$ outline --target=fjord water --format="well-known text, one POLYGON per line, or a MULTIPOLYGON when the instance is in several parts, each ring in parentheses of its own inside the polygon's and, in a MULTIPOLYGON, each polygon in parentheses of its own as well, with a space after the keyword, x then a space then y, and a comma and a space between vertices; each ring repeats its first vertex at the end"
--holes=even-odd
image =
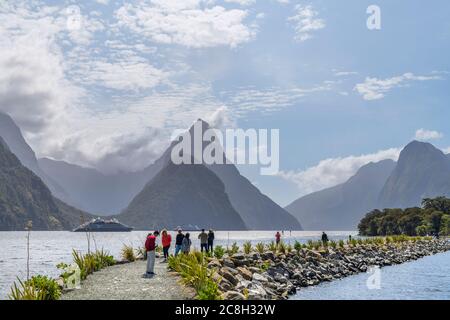
POLYGON ((367 282, 371 274, 363 273, 327 283, 322 283, 314 287, 301 288, 292 299, 299 300, 383 300, 450 300, 450 252, 446 252, 435 255, 427 256, 415 261, 409 262, 399 265, 385 267, 380 269, 380 285, 377 289, 373 285, 367 286, 367 282))
MULTIPOLYGON (((382 268, 381 290, 368 290, 366 286, 367 274, 362 274, 314 287, 301 289, 294 299, 423 299, 450 299, 450 252, 428 257, 412 262, 397 266, 382 268)), ((42 274, 54 277, 60 275, 56 265, 61 262, 72 263, 72 249, 87 252, 86 233, 60 232, 32 232, 30 242, 30 274, 42 274)), ((22 279, 26 279, 26 232, 0 232, 0 299, 6 299, 11 285, 18 277, 22 279)), ((92 233, 91 249, 102 248, 110 252, 115 258, 120 259, 120 252, 124 244, 131 245, 136 248, 142 246, 148 232, 134 231, 129 233, 92 233)), ((274 239, 275 231, 216 231, 216 244, 226 246, 235 242, 241 246, 244 241, 251 241, 254 245, 258 242, 269 242, 274 239)), ((300 231, 286 232, 283 236, 284 241, 292 244, 296 240, 304 243, 310 240, 318 240, 322 232, 300 231)), ((347 239, 349 235, 355 236, 356 232, 330 232, 328 234, 332 240, 347 239)), ((199 243, 197 239, 198 232, 191 232, 194 247, 199 248, 199 243)))

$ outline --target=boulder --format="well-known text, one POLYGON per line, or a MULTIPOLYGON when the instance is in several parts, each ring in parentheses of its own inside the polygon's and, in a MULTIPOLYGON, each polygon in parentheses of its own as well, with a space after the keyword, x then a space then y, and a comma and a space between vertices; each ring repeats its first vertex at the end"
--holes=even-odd
POLYGON ((247 268, 241 267, 237 267, 237 271, 240 273, 245 280, 252 280, 252 277, 253 273, 249 270, 247 268))
POLYGON ((223 269, 221 269, 221 273, 222 277, 228 281, 234 286, 236 286, 238 284, 239 280, 232 274, 230 272, 223 269))
POLYGON ((264 276, 260 274, 256 273, 255 272, 252 276, 252 280, 255 281, 263 283, 267 283, 268 281, 268 279, 264 276))
POLYGON ((236 291, 228 291, 223 294, 223 299, 226 300, 245 300, 245 296, 242 294, 236 291))

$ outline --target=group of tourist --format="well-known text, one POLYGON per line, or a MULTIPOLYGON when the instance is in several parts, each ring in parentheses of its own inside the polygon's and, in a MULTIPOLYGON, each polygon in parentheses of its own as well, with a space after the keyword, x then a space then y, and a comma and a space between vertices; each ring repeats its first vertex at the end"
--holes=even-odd
MULTIPOLYGON (((148 234, 145 244, 145 249, 147 253, 147 271, 145 275, 147 277, 151 277, 155 275, 154 270, 156 255, 156 239, 160 234, 159 230, 152 233, 148 234)), ((181 253, 183 254, 187 254, 191 251, 192 242, 189 232, 185 233, 180 229, 178 229, 175 241, 175 256, 181 253)), ((201 252, 213 252, 213 248, 215 236, 213 230, 209 230, 207 234, 203 228, 198 237, 200 241, 201 252)), ((164 259, 162 262, 166 262, 169 257, 169 252, 172 242, 172 237, 165 228, 161 233, 161 241, 164 259)))

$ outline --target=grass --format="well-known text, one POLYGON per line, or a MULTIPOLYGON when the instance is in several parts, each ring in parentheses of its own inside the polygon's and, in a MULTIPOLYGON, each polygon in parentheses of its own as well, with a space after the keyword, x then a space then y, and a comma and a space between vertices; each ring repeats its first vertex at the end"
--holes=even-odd
POLYGON ((183 283, 194 288, 196 292, 198 300, 221 300, 221 295, 217 283, 213 280, 216 270, 207 268, 207 261, 202 253, 195 251, 188 254, 181 254, 177 256, 173 256, 169 257, 168 264, 169 268, 179 274, 183 278, 183 283))
POLYGON ((243 250, 245 254, 250 254, 252 250, 252 243, 249 241, 248 241, 244 243, 243 246, 243 250))
POLYGON ((132 262, 136 261, 136 257, 135 252, 132 246, 124 245, 121 251, 121 255, 123 259, 127 261, 132 262))
POLYGON ((255 247, 256 251, 261 254, 264 253, 265 249, 265 247, 264 243, 260 242, 256 244, 255 247))
POLYGON ((277 246, 275 242, 271 241, 267 246, 267 249, 272 252, 275 253, 277 252, 277 246))
POLYGON ((74 249, 72 253, 74 261, 80 270, 81 277, 82 281, 86 279, 88 275, 93 273, 104 268, 115 264, 114 258, 102 249, 103 250, 96 251, 92 253, 83 254, 75 250, 74 249))
POLYGON ((214 257, 218 259, 224 258, 223 257, 226 251, 225 250, 222 246, 218 245, 214 247, 214 257))
POLYGON ((239 247, 236 242, 234 242, 231 247, 232 248, 227 248, 227 252, 229 256, 231 256, 239 252, 239 247))
POLYGON ((24 282, 18 279, 18 284, 16 283, 13 284, 9 298, 12 300, 59 300, 61 295, 61 291, 57 282, 53 279, 49 278, 45 276, 37 275, 39 276, 33 276, 31 279, 24 282))

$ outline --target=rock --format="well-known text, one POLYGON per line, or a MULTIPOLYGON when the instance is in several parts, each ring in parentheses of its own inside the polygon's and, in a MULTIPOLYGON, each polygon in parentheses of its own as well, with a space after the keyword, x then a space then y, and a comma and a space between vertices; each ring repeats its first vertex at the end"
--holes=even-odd
POLYGON ((224 259, 223 260, 223 265, 227 267, 234 268, 235 268, 235 264, 234 263, 231 259, 226 258, 224 259))
POLYGON ((242 292, 242 290, 250 288, 252 286, 252 282, 250 281, 244 280, 239 282, 235 289, 237 290, 235 291, 239 291, 242 292))
POLYGON ((215 268, 221 268, 222 266, 220 262, 217 260, 215 259, 209 262, 207 267, 210 269, 215 268))
POLYGON ((56 282, 61 290, 62 289, 65 287, 64 279, 60 278, 59 277, 56 281, 56 282))
POLYGON ((223 294, 223 299, 226 300, 245 300, 245 296, 242 294, 236 291, 228 291, 223 294))
POLYGON ((245 259, 245 255, 241 253, 237 253, 233 255, 232 255, 231 259, 232 257, 232 259, 241 260, 245 259))
POLYGON ((249 270, 246 268, 241 267, 237 267, 237 270, 242 276, 245 280, 252 280, 252 277, 253 273, 249 270))
POLYGON ((223 277, 225 279, 230 282, 233 286, 236 286, 238 284, 239 280, 233 275, 229 272, 223 269, 221 269, 221 274, 223 277))
POLYGON ((275 277, 273 277, 276 282, 283 283, 283 284, 287 283, 288 279, 284 276, 281 274, 278 273, 273 276, 275 277))
POLYGON ((263 283, 267 283, 268 281, 268 279, 262 275, 257 273, 254 273, 252 276, 252 280, 255 281, 257 281, 263 283))
POLYGON ((226 267, 222 267, 220 271, 222 272, 226 271, 232 274, 232 275, 236 275, 239 274, 238 270, 234 269, 235 268, 228 267, 224 266, 226 267))
POLYGON ((219 289, 223 292, 225 292, 229 291, 233 289, 233 287, 229 282, 225 280, 226 281, 222 281, 219 285, 219 289))

